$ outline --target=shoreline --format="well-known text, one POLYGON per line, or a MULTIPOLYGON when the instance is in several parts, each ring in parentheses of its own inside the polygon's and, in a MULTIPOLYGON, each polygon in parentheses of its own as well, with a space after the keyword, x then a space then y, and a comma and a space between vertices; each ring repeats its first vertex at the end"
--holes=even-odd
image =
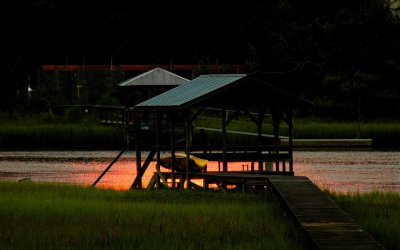
MULTIPOLYGON (((337 149, 346 150, 372 150, 373 146, 372 139, 293 139, 293 150, 308 150, 312 149, 319 150, 333 150, 337 149)), ((288 140, 283 140, 281 145, 288 145, 288 140)))

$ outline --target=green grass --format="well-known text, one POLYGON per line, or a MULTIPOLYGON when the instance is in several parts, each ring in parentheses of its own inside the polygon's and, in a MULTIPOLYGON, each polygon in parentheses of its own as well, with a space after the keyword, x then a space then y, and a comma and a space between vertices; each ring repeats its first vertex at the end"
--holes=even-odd
POLYGON ((36 150, 57 149, 106 149, 123 148, 125 145, 125 133, 123 128, 108 127, 97 125, 79 125, 67 124, 63 125, 59 124, 35 124, 31 125, 13 124, 5 124, 0 127, 0 150, 27 150, 32 149, 36 150))
MULTIPOLYGON (((297 135, 298 138, 356 138, 358 134, 358 127, 357 123, 353 122, 325 122, 303 121, 299 121, 294 124, 295 128, 295 136, 297 135)), ((360 124, 360 138, 371 138, 380 136, 384 138, 389 134, 400 136, 400 123, 394 122, 372 122, 368 123, 364 123, 360 124)))
POLYGON ((330 138, 357 138, 357 124, 351 123, 344 123, 334 122, 330 123, 318 122, 299 122, 295 124, 294 133, 295 138, 307 139, 330 138))
MULTIPOLYGON (((361 123, 359 134, 358 131, 358 126, 356 122, 338 122, 316 121, 309 119, 298 119, 294 118, 294 129, 293 134, 295 139, 353 139, 358 137, 366 139, 372 139, 374 148, 400 148, 400 122, 393 121, 383 122, 377 122, 361 123)), ((232 130, 257 133, 257 128, 255 124, 248 119, 244 118, 240 120, 233 120, 229 125, 227 129, 232 130)), ((196 126, 215 128, 221 128, 220 119, 216 118, 199 117, 195 122, 196 126)), ((229 134, 229 141, 235 143, 257 143, 257 136, 252 137, 233 134, 229 134)), ((269 119, 266 120, 263 125, 263 133, 270 134, 274 134, 269 119)), ((220 142, 220 133, 214 132, 208 132, 211 141, 220 142)), ((286 124, 282 120, 280 129, 281 135, 286 136, 288 135, 288 129, 286 124)))
MULTIPOLYGON (((335 139, 335 138, 339 139, 344 138, 348 139, 357 138, 358 134, 357 124, 350 122, 312 122, 300 121, 294 125, 294 137, 307 139, 311 138, 316 139, 320 138, 335 139)), ((372 139, 373 147, 378 148, 400 148, 400 123, 394 122, 372 122, 370 123, 366 123, 360 124, 360 138, 368 139, 372 139)))
MULTIPOLYGON (((155 190, 151 191, 137 190, 126 192, 83 187, 61 184, 44 184, 0 182, 0 245, 2 249, 155 249, 159 248, 176 249, 302 249, 304 242, 288 218, 284 217, 281 208, 273 197, 254 193, 227 193, 199 190, 184 191, 166 190, 155 190)), ((368 193, 340 194, 327 192, 338 205, 387 249, 400 249, 400 194, 376 192, 368 193)))
POLYGON ((49 113, 37 113, 39 114, 27 113, 22 114, 16 113, 8 113, 0 112, 0 150, 75 150, 79 149, 86 150, 111 149, 120 149, 126 147, 126 133, 124 127, 101 126, 96 117, 92 114, 86 114, 81 109, 73 108, 66 111, 66 114, 62 116, 49 113))
POLYGON ((372 192, 363 194, 359 193, 349 194, 342 194, 328 193, 342 209, 346 212, 360 225, 368 232, 388 250, 400 250, 400 193, 390 192, 372 192))
POLYGON ((4 249, 164 249, 302 249, 302 240, 288 218, 284 217, 280 208, 275 200, 264 195, 249 193, 227 193, 199 190, 184 191, 166 190, 146 191, 140 190, 125 192, 64 185, 0 182, 0 245, 4 249))
MULTIPOLYGON (((73 118, 74 112, 70 112, 64 117, 52 116, 48 114, 31 115, 26 117, 15 115, 7 115, 0 112, 0 150, 35 150, 58 149, 119 149, 124 147, 126 142, 124 128, 100 126, 93 116, 73 118)), ((358 137, 358 127, 356 122, 331 122, 301 118, 295 118, 293 136, 298 139, 350 139, 358 137)), ((373 148, 400 148, 400 124, 394 120, 385 122, 372 122, 360 124, 359 138, 372 139, 373 148)), ((242 115, 237 119, 232 120, 228 125, 227 130, 257 133, 257 126, 247 117, 242 115)), ((219 115, 213 114, 213 116, 200 116, 194 121, 194 126, 221 129, 221 120, 219 115)), ((257 136, 244 135, 228 133, 228 143, 245 145, 258 144, 257 136)), ((207 131, 209 141, 213 144, 221 144, 221 132, 207 131)), ((273 134, 270 117, 266 117, 263 126, 263 134, 273 134)), ((288 126, 282 120, 280 130, 282 136, 288 136, 288 126)), ((198 130, 194 130, 194 144, 198 139, 198 130)), ((176 134, 183 134, 178 128, 176 134)), ((148 144, 155 144, 151 140, 148 144)))

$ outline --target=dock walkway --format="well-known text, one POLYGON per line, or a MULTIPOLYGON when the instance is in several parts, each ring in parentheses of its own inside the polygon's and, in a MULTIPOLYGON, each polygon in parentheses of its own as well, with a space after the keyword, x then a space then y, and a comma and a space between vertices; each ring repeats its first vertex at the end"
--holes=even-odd
POLYGON ((306 177, 298 176, 267 176, 268 180, 274 190, 281 199, 283 204, 296 221, 301 227, 309 239, 312 246, 317 249, 384 249, 381 245, 360 227, 353 219, 337 206, 338 205, 325 194, 314 184, 306 177))

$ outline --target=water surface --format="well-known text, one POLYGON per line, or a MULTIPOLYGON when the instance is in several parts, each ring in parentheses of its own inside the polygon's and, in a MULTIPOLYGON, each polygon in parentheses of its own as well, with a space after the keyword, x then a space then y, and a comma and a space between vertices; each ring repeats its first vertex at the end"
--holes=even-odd
MULTIPOLYGON (((358 191, 362 192, 375 191, 393 191, 400 192, 400 151, 383 152, 378 151, 294 151, 294 167, 295 175, 308 177, 321 188, 339 192, 351 192, 358 191)), ((35 151, 31 152, 26 151, 22 152, 0 152, 0 180, 18 181, 27 178, 36 182, 48 182, 69 183, 86 186, 91 185, 118 154, 118 151, 35 151)), ((109 171, 96 186, 106 188, 125 190, 129 189, 136 175, 135 152, 129 151, 124 153, 109 171)), ((143 179, 145 184, 149 181, 155 169, 153 161, 143 179)), ((239 170, 249 163, 230 163, 229 168, 239 170)), ((218 170, 218 162, 209 162, 208 169, 218 170)), ((146 158, 146 152, 142 153, 142 160, 146 158)))
POLYGON ((304 176, 308 177, 321 188, 339 192, 353 192, 357 191, 361 192, 374 191, 393 191, 400 192, 400 151, 340 151, 323 152, 325 151, 306 152, 298 151, 294 152, 295 170, 295 175, 304 176))

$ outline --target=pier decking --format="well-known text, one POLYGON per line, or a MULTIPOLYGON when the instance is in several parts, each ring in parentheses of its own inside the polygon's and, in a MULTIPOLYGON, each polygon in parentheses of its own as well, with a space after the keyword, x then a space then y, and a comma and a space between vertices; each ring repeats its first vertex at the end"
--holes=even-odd
POLYGON ((353 219, 337 206, 335 202, 331 199, 306 177, 298 176, 268 176, 268 180, 286 208, 303 230, 310 240, 312 245, 317 249, 384 249, 381 245, 360 227, 353 219))

